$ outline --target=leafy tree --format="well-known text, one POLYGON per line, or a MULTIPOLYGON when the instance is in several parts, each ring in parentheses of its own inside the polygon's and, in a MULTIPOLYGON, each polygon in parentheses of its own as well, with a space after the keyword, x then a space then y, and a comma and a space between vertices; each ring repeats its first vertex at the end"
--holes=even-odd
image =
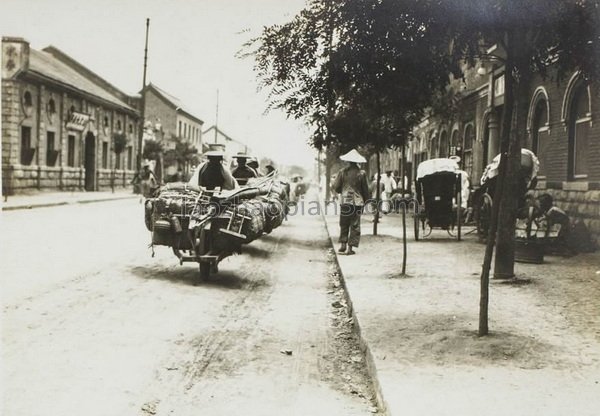
MULTIPOLYGON (((431 25, 429 14, 430 2, 415 0, 398 1, 364 0, 330 0, 326 1, 310 1, 307 7, 290 22, 284 25, 267 28, 258 40, 259 46, 255 53, 257 71, 263 87, 270 89, 271 107, 284 109, 290 117, 303 119, 314 127, 310 142, 316 149, 337 146, 341 152, 356 147, 364 147, 377 154, 386 148, 402 146, 408 138, 411 130, 423 117, 424 109, 431 105, 435 91, 444 87, 449 81, 448 74, 458 68, 434 37, 443 37, 447 34, 431 25)), ((326 163, 326 178, 331 177, 326 163)), ((377 233, 377 220, 373 231, 377 233)))
POLYGON ((119 155, 125 150, 128 141, 125 133, 114 133, 113 136, 113 149, 116 154, 119 155))
POLYGON ((198 149, 189 142, 178 137, 174 137, 175 145, 175 149, 170 149, 165 152, 165 165, 170 165, 176 163, 178 168, 183 170, 184 174, 188 174, 190 166, 197 162, 198 158, 198 149))

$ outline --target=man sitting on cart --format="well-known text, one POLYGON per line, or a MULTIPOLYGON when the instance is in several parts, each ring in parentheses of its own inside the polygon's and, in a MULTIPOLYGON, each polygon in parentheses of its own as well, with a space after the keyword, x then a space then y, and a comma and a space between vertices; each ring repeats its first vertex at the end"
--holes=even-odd
POLYGON ((238 184, 229 170, 223 165, 224 153, 218 150, 213 150, 205 153, 204 155, 207 159, 207 161, 199 165, 189 182, 191 184, 198 185, 207 189, 208 190, 212 190, 219 188, 222 190, 232 190, 238 188, 238 184))
POLYGON ((248 180, 251 178, 255 178, 259 176, 256 170, 248 165, 247 163, 250 158, 247 154, 240 153, 232 157, 237 161, 238 166, 232 171, 233 177, 237 179, 238 183, 243 186, 247 184, 248 180))

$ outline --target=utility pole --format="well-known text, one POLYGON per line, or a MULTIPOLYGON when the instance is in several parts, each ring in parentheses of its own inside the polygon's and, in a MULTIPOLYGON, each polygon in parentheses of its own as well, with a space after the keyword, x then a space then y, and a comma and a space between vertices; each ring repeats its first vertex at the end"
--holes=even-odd
POLYGON ((148 42, 149 24, 150 20, 148 17, 146 20, 146 26, 145 43, 144 54, 143 77, 143 81, 141 93, 141 121, 139 130, 138 135, 138 146, 137 169, 138 173, 141 172, 142 167, 143 143, 143 138, 145 119, 145 92, 146 80, 147 60, 148 42))
POLYGON ((217 88, 216 110, 215 127, 215 135, 214 140, 216 145, 217 142, 218 122, 219 110, 219 91, 217 88))

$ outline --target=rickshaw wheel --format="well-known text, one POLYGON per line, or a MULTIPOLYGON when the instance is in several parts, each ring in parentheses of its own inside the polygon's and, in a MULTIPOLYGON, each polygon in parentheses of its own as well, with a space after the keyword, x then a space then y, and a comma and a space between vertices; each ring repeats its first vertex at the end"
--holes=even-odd
POLYGON ((417 213, 415 213, 413 219, 414 217, 414 237, 416 241, 419 241, 419 230, 420 226, 419 222, 419 214, 417 213))
POLYGON ((424 238, 429 236, 429 234, 430 236, 433 230, 433 227, 429 226, 429 231, 428 233, 423 235, 424 238))
POLYGON ((487 238, 491 221, 493 202, 491 196, 485 192, 481 199, 481 203, 479 207, 479 213, 477 223, 477 231, 478 235, 482 238, 487 238))

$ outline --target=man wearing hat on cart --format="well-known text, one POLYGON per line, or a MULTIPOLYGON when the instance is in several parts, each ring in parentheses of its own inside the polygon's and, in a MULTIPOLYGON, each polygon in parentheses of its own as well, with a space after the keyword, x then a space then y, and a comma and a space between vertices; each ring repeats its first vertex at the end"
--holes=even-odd
POLYGON ((223 165, 224 153, 219 150, 212 150, 205 153, 203 156, 207 158, 207 161, 199 165, 189 182, 191 184, 198 185, 210 190, 217 188, 224 190, 230 190, 238 188, 238 184, 229 170, 223 165))
POLYGON ((352 247, 358 247, 360 239, 360 217, 364 206, 368 200, 370 195, 367 180, 366 173, 360 169, 359 163, 366 163, 366 159, 355 150, 349 152, 339 157, 342 160, 348 162, 348 166, 339 171, 332 187, 334 191, 340 195, 340 234, 339 241, 341 245, 338 252, 350 255, 355 254, 352 247))
POLYGON ((232 172, 233 177, 237 180, 240 185, 246 185, 249 178, 255 178, 259 176, 256 170, 251 167, 247 165, 247 161, 251 158, 247 155, 242 153, 240 153, 232 157, 236 159, 238 165, 232 172))

